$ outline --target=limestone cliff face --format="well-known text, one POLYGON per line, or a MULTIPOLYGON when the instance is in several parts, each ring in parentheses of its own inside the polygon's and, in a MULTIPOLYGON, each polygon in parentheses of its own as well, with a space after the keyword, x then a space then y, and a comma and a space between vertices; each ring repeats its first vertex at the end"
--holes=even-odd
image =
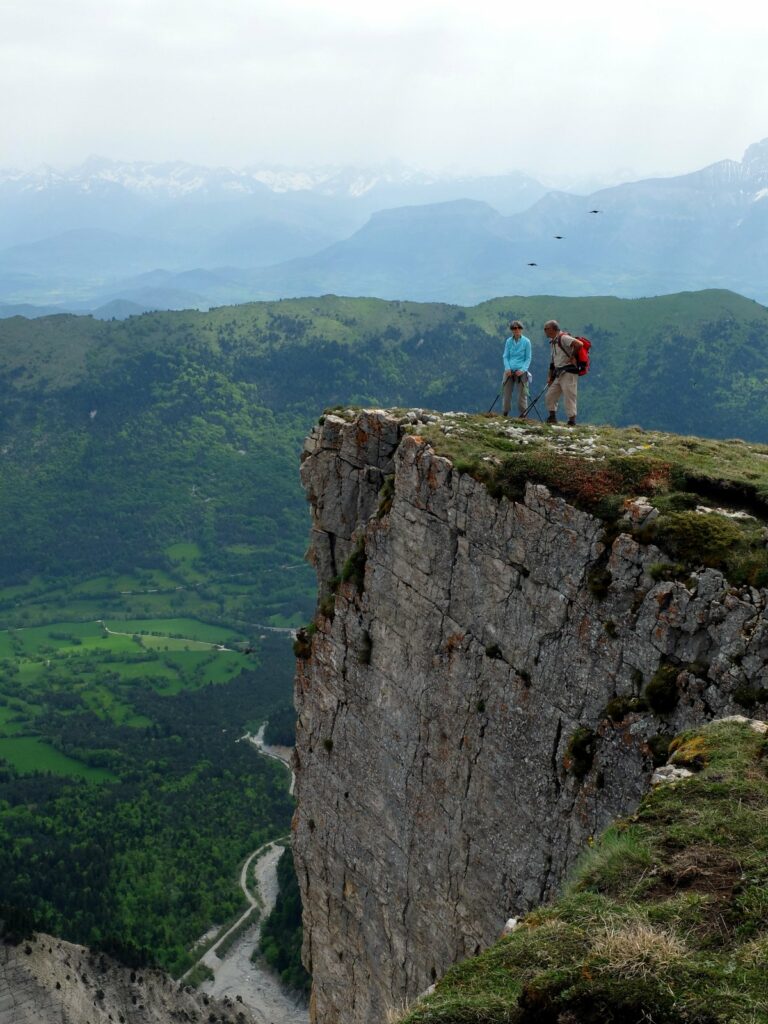
POLYGON ((314 975, 312 1013, 320 1024, 372 1024, 385 1021, 388 1009, 425 990, 449 965, 494 941, 506 920, 548 898, 591 836, 636 806, 647 786, 653 763, 648 741, 714 717, 742 711, 732 700, 737 686, 765 685, 768 656, 767 592, 733 588, 714 570, 701 571, 690 583, 653 581, 648 567, 664 560, 660 552, 623 534, 604 552, 602 523, 531 483, 521 503, 493 499, 482 484, 460 472, 389 414, 374 410, 349 421, 329 415, 306 443, 301 475, 313 510, 312 547, 322 602, 308 658, 297 661, 297 809, 294 847, 304 904, 305 958, 314 975), (616 724, 605 715, 606 704, 617 695, 636 695, 663 663, 675 668, 678 704, 666 714, 629 714, 616 724), (607 555, 611 581, 607 595, 598 599, 588 588, 589 572, 607 555), (354 552, 356 570, 332 592, 331 582, 354 552), (572 740, 581 728, 582 749, 574 751, 572 740))
POLYGON ((83 947, 43 934, 39 934, 16 945, 0 942, 0 1024, 117 1024, 182 1024, 192 1022, 214 1021, 218 1024, 253 1024, 253 1018, 242 1003, 222 1002, 197 994, 160 971, 152 969, 129 969, 102 955, 83 947))

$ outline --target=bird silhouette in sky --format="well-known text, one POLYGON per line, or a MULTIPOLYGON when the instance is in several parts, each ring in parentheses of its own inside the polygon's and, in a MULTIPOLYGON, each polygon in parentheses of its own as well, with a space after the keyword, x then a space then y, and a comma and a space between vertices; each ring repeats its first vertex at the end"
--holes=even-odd
MULTIPOLYGON (((563 240, 565 236, 558 234, 551 236, 557 240, 563 240)), ((527 263, 527 267, 537 267, 538 263, 532 261, 527 263)), ((592 214, 600 214, 602 211, 596 208, 589 211, 592 214)))

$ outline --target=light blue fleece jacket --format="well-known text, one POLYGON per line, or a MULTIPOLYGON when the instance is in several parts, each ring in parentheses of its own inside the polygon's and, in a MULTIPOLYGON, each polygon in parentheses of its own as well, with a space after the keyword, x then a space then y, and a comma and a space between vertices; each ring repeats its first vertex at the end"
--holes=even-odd
POLYGON ((531 361, 531 341, 524 335, 523 334, 517 342, 512 335, 506 340, 503 357, 504 366, 505 370, 516 371, 527 371, 531 361))

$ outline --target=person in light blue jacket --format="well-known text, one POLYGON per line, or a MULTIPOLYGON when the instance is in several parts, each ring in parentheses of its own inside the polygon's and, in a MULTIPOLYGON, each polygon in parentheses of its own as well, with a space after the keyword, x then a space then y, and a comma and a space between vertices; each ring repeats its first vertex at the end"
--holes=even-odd
POLYGON ((528 396, 530 377, 528 371, 531 360, 531 342, 523 333, 523 324, 516 320, 510 324, 511 336, 507 338, 503 354, 504 372, 502 387, 502 413, 504 417, 509 415, 513 391, 517 386, 518 392, 518 412, 520 417, 524 417, 528 404, 528 396))

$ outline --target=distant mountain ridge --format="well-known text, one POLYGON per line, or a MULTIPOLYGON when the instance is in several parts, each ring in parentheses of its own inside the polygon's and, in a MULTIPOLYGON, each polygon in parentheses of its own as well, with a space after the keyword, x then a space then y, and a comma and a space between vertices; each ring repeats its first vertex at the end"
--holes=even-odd
POLYGON ((727 160, 687 175, 621 184, 585 197, 550 191, 525 211, 505 217, 483 204, 471 201, 379 212, 354 235, 313 256, 259 272, 252 278, 258 297, 321 294, 326 291, 418 300, 477 302, 505 293, 604 294, 632 297, 724 286, 766 302, 768 295, 768 139, 749 148, 741 164, 727 160))
POLYGON ((456 178, 432 176, 402 168, 305 170, 200 168, 187 164, 123 163, 93 159, 73 171, 0 172, 0 306, 38 306, 78 312, 95 310, 118 300, 146 309, 211 307, 229 303, 331 293, 472 304, 500 294, 608 294, 633 297, 724 287, 768 302, 768 138, 749 147, 741 161, 724 160, 688 174, 622 183, 584 196, 548 188, 520 172, 492 177, 456 178), (164 274, 161 291, 142 277, 164 274))
POLYGON ((116 300, 135 302, 143 309, 198 308, 251 299, 254 293, 250 277, 252 270, 311 255, 356 232, 376 210, 457 199, 466 195, 492 203, 506 213, 520 211, 547 192, 545 186, 521 172, 485 178, 441 177, 394 166, 382 168, 250 169, 207 168, 184 163, 121 162, 94 158, 67 172, 48 167, 29 172, 0 170, 0 305, 56 307, 67 312, 87 312, 116 300), (168 292, 136 291, 131 277, 158 271, 185 274, 193 269, 213 272, 217 280, 201 293, 182 282, 172 283, 168 292))
POLYGON ((263 165, 254 165, 239 169, 221 166, 209 167, 178 161, 159 163, 144 161, 125 162, 92 156, 79 166, 66 170, 45 166, 27 171, 0 169, 0 189, 14 189, 20 192, 50 190, 64 187, 75 188, 86 193, 117 186, 133 194, 165 199, 172 199, 194 195, 287 193, 305 191, 330 196, 358 198, 376 189, 441 187, 453 190, 468 186, 472 191, 477 181, 497 181, 507 177, 537 185, 533 178, 520 172, 494 176, 441 174, 422 171, 393 162, 377 167, 328 166, 297 168, 263 165))

